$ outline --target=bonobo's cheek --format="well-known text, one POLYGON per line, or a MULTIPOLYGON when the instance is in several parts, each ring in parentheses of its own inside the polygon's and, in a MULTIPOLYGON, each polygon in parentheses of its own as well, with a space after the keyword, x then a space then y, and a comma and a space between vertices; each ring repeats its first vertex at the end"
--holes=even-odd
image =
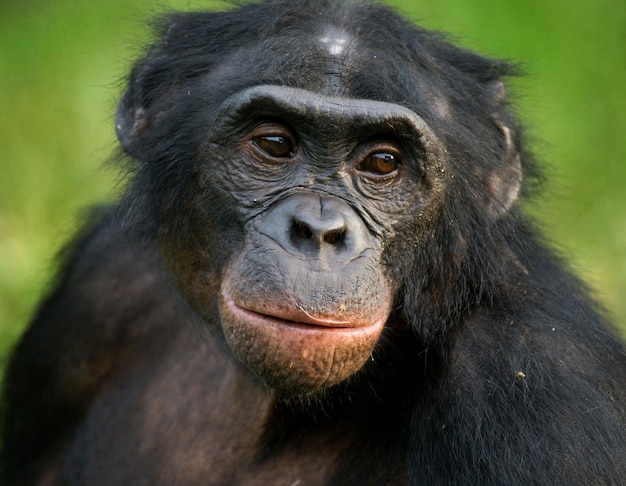
POLYGON ((292 394, 310 393, 335 384, 358 372, 371 355, 386 321, 389 309, 382 318, 368 322, 354 322, 349 326, 327 322, 311 323, 297 322, 278 317, 261 314, 239 307, 230 296, 227 285, 222 284, 219 308, 223 332, 227 342, 233 352, 243 364, 265 384, 283 393, 292 394))

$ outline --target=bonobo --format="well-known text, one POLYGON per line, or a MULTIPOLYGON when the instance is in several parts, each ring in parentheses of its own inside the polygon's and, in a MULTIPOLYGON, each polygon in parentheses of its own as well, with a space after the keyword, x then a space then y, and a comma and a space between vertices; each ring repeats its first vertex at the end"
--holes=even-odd
POLYGON ((381 5, 330 0, 256 1, 225 12, 170 14, 159 24, 157 40, 133 68, 117 112, 116 128, 130 173, 127 193, 116 206, 94 211, 85 228, 66 251, 62 273, 14 353, 4 382, 2 484, 151 485, 318 485, 467 485, 626 484, 626 350, 583 286, 544 243, 519 206, 539 176, 508 103, 503 81, 514 72, 513 66, 454 47, 439 34, 420 29, 381 5))

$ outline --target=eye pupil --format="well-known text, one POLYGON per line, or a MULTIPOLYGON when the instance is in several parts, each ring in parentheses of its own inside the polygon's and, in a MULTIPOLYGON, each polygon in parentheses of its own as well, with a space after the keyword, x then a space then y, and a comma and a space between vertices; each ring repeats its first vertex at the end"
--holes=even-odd
POLYGON ((387 173, 393 169, 395 165, 395 158, 390 154, 377 154, 374 156, 376 159, 376 166, 379 172, 387 173))
POLYGON ((253 140, 254 144, 261 150, 272 157, 283 158, 293 156, 293 143, 286 137, 278 135, 265 135, 256 137, 253 140))

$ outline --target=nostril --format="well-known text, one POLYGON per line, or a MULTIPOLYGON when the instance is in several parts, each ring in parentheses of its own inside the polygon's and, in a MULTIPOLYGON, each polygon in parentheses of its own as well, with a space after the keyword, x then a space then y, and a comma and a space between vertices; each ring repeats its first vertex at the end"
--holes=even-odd
POLYGON ((342 230, 337 230, 333 231, 328 231, 328 232, 324 234, 323 238, 324 242, 325 242, 332 245, 337 245, 337 244, 342 242, 344 235, 344 231, 342 230))
POLYGON ((313 233, 309 226, 302 222, 295 222, 294 228, 295 236, 302 239, 306 239, 307 240, 312 238, 313 237, 313 233))
POLYGON ((298 248, 302 248, 302 245, 313 245, 318 249, 322 244, 326 244, 337 247, 343 244, 345 237, 345 228, 338 226, 332 227, 322 222, 318 225, 295 219, 292 222, 290 230, 290 238, 293 244, 298 248))

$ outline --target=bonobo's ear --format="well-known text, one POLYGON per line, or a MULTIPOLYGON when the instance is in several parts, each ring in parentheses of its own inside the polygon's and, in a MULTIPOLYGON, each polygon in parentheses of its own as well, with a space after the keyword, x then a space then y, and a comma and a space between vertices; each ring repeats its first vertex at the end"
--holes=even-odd
POLYGON ((228 59, 229 51, 256 40, 257 18, 251 18, 248 26, 242 24, 240 17, 229 12, 211 12, 205 13, 192 12, 168 14, 154 21, 155 43, 147 50, 144 58, 139 60, 130 73, 127 87, 120 102, 116 117, 116 132, 123 148, 129 155, 139 159, 145 158, 162 136, 165 129, 178 124, 169 117, 180 107, 180 99, 183 89, 228 59))
MULTIPOLYGON (((487 180, 487 187, 489 198, 487 210, 493 219, 498 219, 507 213, 517 199, 521 190, 522 176, 521 154, 517 143, 510 128, 495 114, 495 122, 502 135, 505 149, 505 156, 490 173, 487 180)), ((496 105, 501 109, 505 102, 505 90, 504 85, 500 80, 492 84, 491 88, 496 105)))
MULTIPOLYGON (((180 84, 176 78, 181 74, 168 72, 156 62, 149 62, 132 72, 129 85, 123 94, 116 115, 116 132, 123 148, 129 155, 141 159, 145 152, 158 138, 163 122, 174 106, 176 97, 179 92, 180 84)), ((162 63, 167 63, 169 59, 164 55, 158 61, 162 63)))
POLYGON ((115 125, 117 135, 125 152, 132 156, 138 156, 138 141, 145 131, 149 128, 150 122, 147 113, 146 108, 142 106, 136 106, 131 93, 131 88, 127 88, 123 95, 117 110, 115 125))
MULTIPOLYGON (((187 14, 165 16, 156 25, 158 39, 143 59, 139 60, 132 70, 128 79, 128 84, 119 104, 116 116, 116 133, 125 152, 139 159, 146 156, 146 150, 153 146, 158 139, 163 120, 175 105, 176 95, 180 93, 181 80, 189 78, 191 73, 199 72, 197 65, 192 65, 177 52, 171 52, 180 43, 180 39, 172 37, 183 35, 187 32, 186 24, 187 14)), ((200 56, 195 56, 196 64, 206 60, 200 56)))

